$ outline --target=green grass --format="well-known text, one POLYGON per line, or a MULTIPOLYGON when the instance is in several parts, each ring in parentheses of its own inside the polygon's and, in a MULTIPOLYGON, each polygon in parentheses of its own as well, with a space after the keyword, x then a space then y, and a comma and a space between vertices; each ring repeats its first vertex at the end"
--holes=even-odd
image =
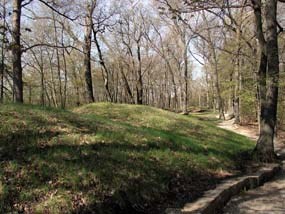
POLYGON ((145 106, 111 104, 107 103, 100 103, 85 106, 69 111, 65 111, 26 105, 0 105, 0 112, 0 209, 5 213, 15 211, 24 210, 29 213, 89 213, 93 211, 97 213, 112 213, 116 210, 129 213, 138 213, 139 210, 146 213, 157 213, 169 206, 178 206, 199 196, 203 190, 213 187, 225 175, 238 173, 241 165, 241 154, 251 150, 254 145, 251 141, 244 137, 216 127, 216 121, 212 119, 208 120, 199 116, 185 116, 145 106))

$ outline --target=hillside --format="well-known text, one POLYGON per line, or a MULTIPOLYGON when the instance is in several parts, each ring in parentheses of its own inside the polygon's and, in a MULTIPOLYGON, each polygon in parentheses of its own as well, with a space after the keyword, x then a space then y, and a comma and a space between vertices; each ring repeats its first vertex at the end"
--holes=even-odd
POLYGON ((241 165, 240 155, 252 149, 254 145, 251 141, 244 137, 216 127, 215 122, 204 117, 185 116, 145 106, 100 103, 87 105, 70 111, 65 111, 26 105, 0 105, 0 126, 0 209, 7 213, 13 211, 25 211, 29 213, 102 213, 156 213, 168 206, 180 206, 184 201, 193 199, 200 195, 203 190, 213 187, 220 179, 239 173, 241 165))

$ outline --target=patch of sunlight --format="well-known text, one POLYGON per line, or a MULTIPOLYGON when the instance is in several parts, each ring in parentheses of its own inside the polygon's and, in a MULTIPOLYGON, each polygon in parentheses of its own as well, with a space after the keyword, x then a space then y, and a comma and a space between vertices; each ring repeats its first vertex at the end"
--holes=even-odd
POLYGON ((0 198, 2 198, 4 194, 4 186, 2 182, 0 180, 0 198))
POLYGON ((48 211, 49 209, 49 213, 59 214, 64 212, 65 213, 71 212, 72 210, 71 196, 70 195, 59 192, 57 190, 53 190, 55 191, 50 192, 46 195, 44 200, 40 203, 35 206, 35 213, 45 213, 47 209, 48 211))

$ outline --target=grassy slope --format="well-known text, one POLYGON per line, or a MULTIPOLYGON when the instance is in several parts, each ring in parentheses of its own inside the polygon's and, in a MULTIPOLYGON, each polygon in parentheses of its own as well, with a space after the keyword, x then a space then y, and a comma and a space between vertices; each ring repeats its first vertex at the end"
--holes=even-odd
POLYGON ((225 172, 234 172, 240 163, 237 158, 240 153, 252 149, 253 145, 249 140, 242 136, 215 127, 214 122, 201 120, 195 117, 188 117, 149 107, 100 103, 89 105, 76 109, 72 112, 49 109, 33 106, 0 105, 0 119, 1 123, 0 132, 0 210, 20 210, 24 209, 28 212, 49 213, 70 213, 76 211, 90 213, 90 210, 103 210, 102 213, 111 213, 117 210, 124 209, 130 213, 145 210, 156 212, 166 204, 170 206, 176 206, 176 202, 182 202, 196 197, 204 190, 212 186, 217 178, 221 178, 225 172))

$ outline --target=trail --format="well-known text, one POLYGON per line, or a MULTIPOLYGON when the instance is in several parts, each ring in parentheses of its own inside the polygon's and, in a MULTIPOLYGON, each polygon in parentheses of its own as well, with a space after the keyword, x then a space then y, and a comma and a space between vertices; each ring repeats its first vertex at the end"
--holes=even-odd
POLYGON ((239 126, 241 125, 232 124, 234 123, 234 119, 232 120, 227 120, 220 123, 219 123, 218 127, 235 132, 236 133, 243 135, 255 141, 258 139, 258 127, 255 125, 239 126))
MULTIPOLYGON (((279 137, 275 139, 275 147, 277 152, 283 159, 283 167, 280 173, 271 181, 260 187, 256 189, 245 192, 233 198, 224 209, 223 212, 225 214, 279 214, 285 214, 285 158, 284 160, 285 155, 284 140, 282 132, 279 137)), ((248 137, 253 140, 257 140, 258 136, 258 128, 255 126, 245 126, 233 125, 233 120, 228 120, 230 121, 225 121, 219 124, 219 127, 235 132, 248 137)))

